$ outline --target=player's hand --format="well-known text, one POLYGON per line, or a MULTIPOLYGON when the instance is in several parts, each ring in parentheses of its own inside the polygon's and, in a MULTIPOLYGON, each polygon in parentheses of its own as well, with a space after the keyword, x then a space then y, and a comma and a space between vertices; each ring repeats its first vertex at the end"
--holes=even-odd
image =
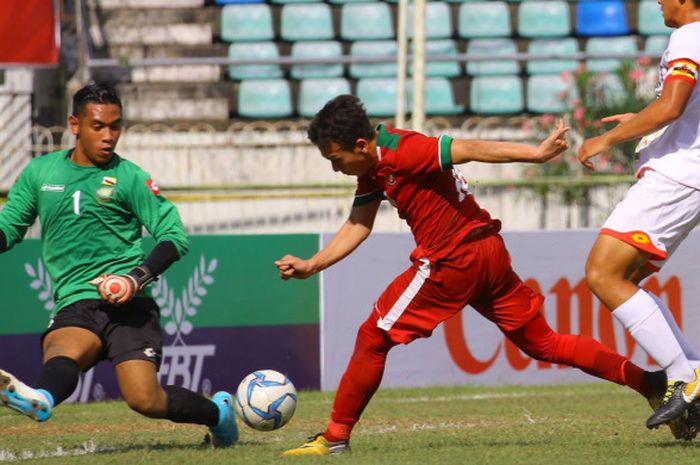
POLYGON ((625 113, 623 114, 618 114, 605 117, 601 118, 601 122, 606 123, 612 123, 614 122, 619 124, 624 123, 630 120, 636 116, 636 113, 625 113))
POLYGON ((135 278, 129 275, 104 274, 88 282, 95 285, 102 299, 114 305, 123 305, 134 297, 139 290, 139 286, 135 278))
POLYGON ((569 146, 566 135, 570 128, 569 127, 565 127, 562 119, 560 119, 552 133, 538 146, 535 161, 538 162, 543 163, 553 158, 567 150, 569 146))
POLYGON ((593 164, 590 159, 608 150, 610 147, 604 136, 598 136, 592 138, 586 139, 583 143, 578 152, 578 161, 586 167, 592 170, 594 170, 593 164))
POLYGON ((284 280, 289 280, 290 278, 305 279, 313 275, 315 272, 313 265, 309 260, 304 260, 291 255, 286 255, 275 262, 275 263, 279 271, 280 278, 284 280))

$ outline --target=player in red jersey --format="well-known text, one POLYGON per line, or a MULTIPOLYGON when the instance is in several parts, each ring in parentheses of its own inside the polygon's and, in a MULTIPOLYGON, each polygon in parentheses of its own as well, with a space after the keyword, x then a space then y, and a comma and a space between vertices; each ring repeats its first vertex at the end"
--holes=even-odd
POLYGON ((323 455, 348 451, 351 430, 381 382, 387 354, 393 346, 431 335, 436 326, 461 310, 468 304, 497 325, 502 332, 522 350, 535 359, 577 367, 592 375, 629 386, 648 398, 660 395, 665 387, 665 375, 646 372, 628 360, 587 336, 558 334, 551 329, 540 312, 544 297, 526 286, 512 269, 509 255, 499 234, 500 223, 480 208, 468 190, 466 181, 453 165, 474 161, 494 163, 513 162, 543 163, 567 150, 566 129, 560 121, 554 132, 537 147, 517 143, 453 139, 446 135, 436 138, 414 132, 380 126, 376 129, 371 126, 361 102, 356 97, 345 95, 331 100, 316 115, 308 131, 309 137, 336 171, 358 177, 358 187, 350 216, 328 245, 307 260, 288 255, 275 262, 282 279, 306 278, 332 265, 349 254, 370 234, 381 200, 386 197, 410 226, 418 246, 411 253, 412 265, 389 285, 376 302, 370 316, 359 330, 353 355, 338 388, 327 430, 298 448, 287 451, 284 455, 323 455))

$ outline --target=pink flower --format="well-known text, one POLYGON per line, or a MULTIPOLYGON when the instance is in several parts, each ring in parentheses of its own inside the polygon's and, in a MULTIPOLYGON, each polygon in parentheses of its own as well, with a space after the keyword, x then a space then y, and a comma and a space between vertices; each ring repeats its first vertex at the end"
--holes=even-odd
POLYGON ((530 120, 525 120, 522 122, 521 129, 524 131, 528 131, 532 129, 532 124, 530 120))
POLYGON ((651 64, 651 58, 647 56, 642 56, 638 58, 637 63, 638 65, 643 66, 647 66, 651 64))
POLYGON ((616 174, 620 174, 624 173, 625 169, 624 168, 621 164, 617 164, 613 166, 613 172, 616 174))
POLYGON ((586 69, 585 62, 581 61, 578 66, 576 71, 577 73, 581 73, 585 71, 586 69))
POLYGON ((543 126, 547 126, 553 123, 555 119, 555 118, 552 114, 546 113, 541 116, 540 121, 543 126))
POLYGON ((580 121, 583 120, 585 113, 585 109, 582 107, 576 107, 574 111, 574 118, 576 121, 580 121))
POLYGON ((636 68, 629 72, 629 78, 633 81, 639 81, 642 77, 643 74, 641 70, 637 68, 636 68))
POLYGON ((564 71, 562 72, 561 72, 560 76, 562 80, 563 81, 567 82, 571 80, 571 72, 569 71, 564 71))

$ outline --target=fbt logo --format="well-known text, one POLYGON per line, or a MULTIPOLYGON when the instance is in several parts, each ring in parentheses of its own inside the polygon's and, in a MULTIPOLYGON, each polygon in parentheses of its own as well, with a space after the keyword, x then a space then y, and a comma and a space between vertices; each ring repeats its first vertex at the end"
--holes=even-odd
MULTIPOLYGON (((572 285, 567 278, 560 278, 546 293, 542 292, 540 284, 534 279, 525 280, 526 285, 545 296, 544 308, 548 321, 554 330, 563 334, 572 334, 572 316, 576 307, 578 316, 578 329, 576 333, 593 337, 606 346, 631 359, 637 350, 637 344, 626 330, 622 338, 617 336, 614 326, 614 319, 610 311, 595 298, 583 279, 572 285), (552 305, 556 310, 551 313, 552 305)), ((553 368, 552 364, 533 360, 505 337, 497 345, 490 356, 478 358, 470 349, 463 327, 463 311, 443 323, 447 348, 454 363, 467 374, 475 375, 487 371, 496 361, 503 351, 508 364, 513 370, 520 371, 524 370, 534 363, 539 370, 549 370, 553 368)), ((672 276, 662 285, 655 275, 645 282, 644 288, 658 296, 666 302, 678 325, 682 330, 682 291, 680 278, 672 276)), ((655 365, 653 360, 647 356, 647 365, 655 365)))

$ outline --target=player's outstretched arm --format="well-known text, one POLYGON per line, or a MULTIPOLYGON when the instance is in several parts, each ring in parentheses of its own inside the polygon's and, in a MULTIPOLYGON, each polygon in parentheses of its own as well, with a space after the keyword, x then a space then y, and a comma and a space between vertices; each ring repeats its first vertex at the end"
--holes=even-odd
POLYGON ((633 139, 637 139, 661 129, 682 115, 693 89, 693 84, 681 79, 672 79, 665 82, 662 95, 637 114, 626 114, 610 116, 602 119, 603 123, 614 122, 619 123, 616 127, 599 136, 586 139, 578 151, 578 160, 589 169, 594 169, 591 159, 618 144, 633 139))
POLYGON ((287 280, 291 278, 305 279, 331 266, 348 255, 354 250, 368 237, 371 232, 381 200, 377 200, 360 206, 353 206, 350 216, 327 245, 321 250, 309 259, 303 259, 290 255, 286 255, 275 262, 281 279, 287 280))
POLYGON ((559 120, 554 130, 538 147, 527 144, 496 141, 472 140, 454 140, 451 145, 451 155, 452 163, 456 165, 472 161, 491 163, 526 162, 535 163, 543 163, 564 152, 568 147, 566 135, 570 128, 564 126, 563 120, 559 120))

